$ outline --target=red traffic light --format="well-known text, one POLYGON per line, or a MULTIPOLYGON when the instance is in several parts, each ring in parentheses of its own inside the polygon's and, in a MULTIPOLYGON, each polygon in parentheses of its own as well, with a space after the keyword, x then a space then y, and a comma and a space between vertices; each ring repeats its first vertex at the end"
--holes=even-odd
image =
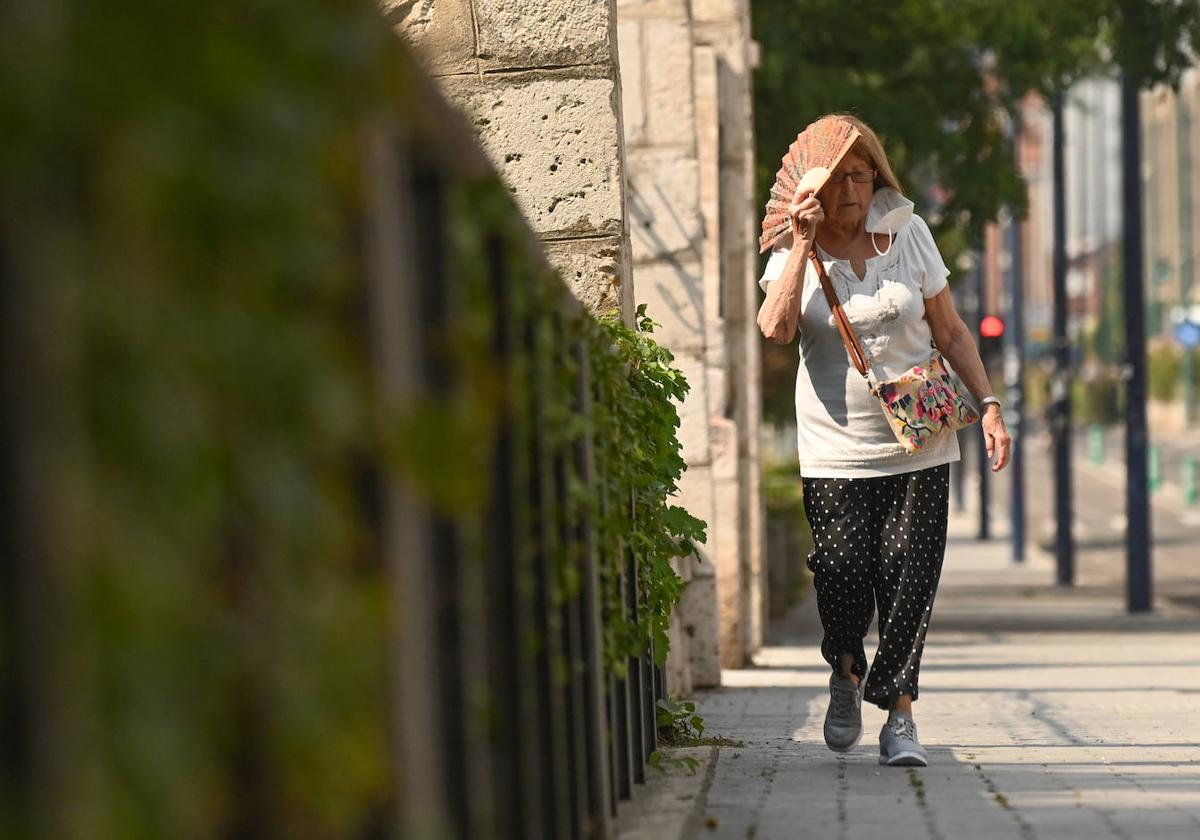
POLYGON ((987 338, 997 338, 1003 335, 1005 327, 1004 322, 998 317, 993 315, 989 315, 984 317, 980 323, 979 331, 981 336, 987 338))

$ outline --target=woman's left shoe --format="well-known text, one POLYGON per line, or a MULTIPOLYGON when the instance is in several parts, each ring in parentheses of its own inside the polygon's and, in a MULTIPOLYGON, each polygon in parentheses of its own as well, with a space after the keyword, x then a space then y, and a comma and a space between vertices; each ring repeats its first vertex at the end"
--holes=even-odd
POLYGON ((893 712, 881 730, 879 764, 891 766, 918 766, 923 767, 928 765, 928 757, 925 748, 919 743, 915 723, 908 714, 893 712))

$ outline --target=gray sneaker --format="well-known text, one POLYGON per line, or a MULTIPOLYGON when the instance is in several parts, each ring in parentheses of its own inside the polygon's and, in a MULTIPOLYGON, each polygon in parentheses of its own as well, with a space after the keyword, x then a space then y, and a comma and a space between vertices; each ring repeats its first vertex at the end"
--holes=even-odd
POLYGON ((925 748, 919 743, 915 724, 911 717, 903 713, 897 714, 893 713, 883 727, 880 734, 880 747, 879 764, 891 766, 918 766, 923 767, 928 765, 928 757, 925 748))
POLYGON ((862 735, 862 719, 861 712, 862 694, 861 683, 856 685, 852 678, 833 674, 830 678, 830 701, 824 723, 824 738, 829 748, 836 752, 849 752, 860 742, 862 735))

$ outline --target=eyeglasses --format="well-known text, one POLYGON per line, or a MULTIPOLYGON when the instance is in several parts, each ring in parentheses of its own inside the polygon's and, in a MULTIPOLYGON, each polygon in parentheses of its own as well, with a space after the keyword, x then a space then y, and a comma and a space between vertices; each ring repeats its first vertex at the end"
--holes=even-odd
POLYGON ((868 183, 874 180, 876 176, 876 170, 873 169, 869 170, 858 170, 847 172, 836 172, 830 175, 828 182, 832 184, 841 184, 848 177, 855 183, 868 183))

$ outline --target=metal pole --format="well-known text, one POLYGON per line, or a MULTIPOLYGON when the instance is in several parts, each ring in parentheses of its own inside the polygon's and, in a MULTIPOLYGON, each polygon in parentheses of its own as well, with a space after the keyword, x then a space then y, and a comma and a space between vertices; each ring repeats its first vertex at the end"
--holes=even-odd
MULTIPOLYGON (((1192 177, 1190 135, 1190 117, 1183 90, 1176 92, 1176 115, 1177 129, 1179 205, 1179 257, 1178 272, 1180 305, 1186 309, 1190 305, 1194 266, 1192 244, 1193 209, 1192 204, 1192 177)), ((1183 400, 1186 426, 1190 428, 1196 421, 1196 398, 1194 376, 1194 349, 1185 346, 1180 366, 1181 390, 1183 400)))
MULTIPOLYGON (((979 500, 979 515, 978 540, 986 540, 990 538, 989 501, 989 483, 990 465, 984 444, 982 433, 975 435, 976 444, 979 500)), ((975 297, 974 320, 978 337, 978 328, 984 316, 986 305, 984 260, 985 254, 981 247, 975 260, 974 275, 975 297)))
MULTIPOLYGON (((962 514, 966 508, 965 486, 967 478, 967 463, 964 457, 951 464, 951 471, 952 491, 951 500, 953 512, 962 514)), ((968 431, 960 428, 955 434, 959 444, 960 452, 964 451, 968 448, 967 439, 968 431)))
POLYGON ((1123 256, 1127 375, 1126 406, 1127 600, 1127 607, 1130 612, 1150 611, 1152 600, 1150 526, 1147 486, 1148 479, 1146 405, 1145 325, 1140 154, 1140 111, 1137 84, 1122 72, 1121 80, 1124 236, 1123 256))
MULTIPOLYGON (((1023 468, 1024 355, 1022 233, 1020 219, 1010 215, 1008 230, 1010 264, 1007 277, 1009 294, 1009 309, 1008 340, 1005 347, 1005 368, 1007 420, 1012 438, 1012 453, 1010 466, 1010 502, 1012 554, 1014 563, 1022 563, 1025 559, 1025 514, 1023 468)), ((1014 142, 1019 142, 1019 125, 1014 132, 1014 142)))
MULTIPOLYGON (((964 455, 957 461, 951 463, 951 498, 952 510, 957 513, 962 513, 965 508, 965 484, 967 463, 964 455)), ((958 311, 963 314, 964 321, 969 324, 973 308, 970 304, 970 294, 960 285, 954 289, 958 311)), ((964 450, 964 445, 969 429, 959 429, 955 434, 960 451, 964 450)))
POLYGON ((1195 507, 1200 501, 1200 471, 1197 458, 1191 455, 1184 455, 1181 460, 1180 467, 1182 492, 1184 505, 1188 507, 1195 507))
POLYGON ((1065 239, 1066 233, 1063 91, 1057 91, 1053 98, 1053 269, 1053 333, 1054 367, 1052 383, 1051 430, 1054 448, 1056 536, 1055 543, 1057 584, 1070 586, 1074 584, 1074 556, 1071 463, 1070 347, 1067 335, 1068 303, 1066 285, 1067 264, 1065 239))

